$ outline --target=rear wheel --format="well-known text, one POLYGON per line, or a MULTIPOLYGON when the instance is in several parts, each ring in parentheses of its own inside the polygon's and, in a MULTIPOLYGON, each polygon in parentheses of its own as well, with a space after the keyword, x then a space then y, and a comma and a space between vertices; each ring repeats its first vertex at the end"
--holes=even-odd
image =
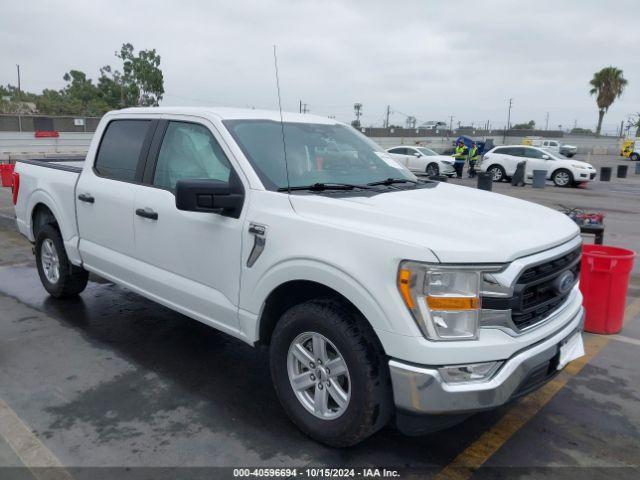
POLYGON ((437 163, 431 163, 427 164, 426 170, 426 174, 429 176, 435 176, 439 175, 439 167, 437 163))
POLYGON ((43 286, 51 296, 58 298, 68 297, 76 295, 85 289, 88 279, 88 272, 81 268, 73 265, 69 262, 60 233, 54 226, 47 224, 39 229, 36 240, 35 249, 37 269, 43 286))
POLYGON ((506 177, 506 173, 503 167, 499 165, 491 165, 487 170, 487 172, 491 175, 493 182, 499 182, 503 181, 506 177))
POLYGON ((563 169, 559 169, 554 172, 552 176, 552 180, 556 186, 561 187, 569 187, 574 183, 574 179, 572 174, 569 170, 563 169))
POLYGON ((334 447, 343 447, 357 444, 381 428, 390 420, 392 403, 388 369, 383 352, 372 330, 362 317, 338 301, 327 299, 309 301, 292 307, 280 319, 273 334, 270 349, 270 361, 271 373, 277 395, 284 409, 293 422, 306 434, 318 441, 334 447))

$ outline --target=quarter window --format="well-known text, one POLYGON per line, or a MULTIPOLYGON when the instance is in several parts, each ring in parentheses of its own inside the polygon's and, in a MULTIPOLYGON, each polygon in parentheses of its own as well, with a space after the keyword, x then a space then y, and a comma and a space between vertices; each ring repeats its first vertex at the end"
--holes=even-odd
POLYGON ((219 144, 208 129, 204 125, 182 122, 170 122, 164 136, 154 174, 153 185, 165 188, 174 192, 177 181, 181 179, 212 179, 228 183, 231 169, 231 165, 219 144))
POLYGON ((96 172, 103 177, 124 181, 135 181, 136 172, 145 141, 151 122, 147 120, 114 120, 108 124, 102 138, 94 167, 96 172))
POLYGON ((390 150, 389 149, 389 153, 406 155, 407 153, 407 149, 405 148, 395 148, 390 150))

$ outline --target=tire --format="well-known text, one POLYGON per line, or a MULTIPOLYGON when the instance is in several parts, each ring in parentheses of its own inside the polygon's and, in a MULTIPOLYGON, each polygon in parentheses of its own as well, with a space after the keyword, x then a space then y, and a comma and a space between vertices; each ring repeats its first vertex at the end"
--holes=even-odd
POLYGON ((304 433, 319 442, 334 447, 345 447, 357 444, 387 424, 391 418, 392 408, 392 394, 386 357, 376 337, 366 320, 339 301, 330 299, 315 299, 292 307, 283 314, 275 328, 270 344, 270 366, 272 378, 277 395, 287 415, 304 433), (313 352, 316 340, 324 343, 326 356, 323 364, 317 362, 318 352, 313 352), (307 381, 296 392, 292 382, 296 376, 307 381), (336 375, 340 357, 343 361, 340 374, 336 375), (325 408, 317 407, 323 398, 327 398, 325 408), (334 371, 325 371, 328 365, 335 365, 334 371), (336 401, 341 398, 342 406, 336 401))
POLYGON ((439 175, 439 167, 437 163, 431 162, 426 166, 426 170, 425 171, 428 176, 435 176, 439 175))
POLYGON ((634 153, 629 156, 630 160, 635 161, 639 161, 640 159, 640 154, 636 153, 634 153))
POLYGON ((487 173, 490 173, 492 177, 492 181, 495 182, 500 182, 506 179, 506 173, 503 167, 499 165, 494 164, 487 168, 487 173))
POLYGON ((42 284, 49 294, 56 298, 61 298, 75 296, 85 289, 88 279, 88 272, 80 267, 74 266, 69 262, 60 233, 53 225, 47 224, 40 228, 36 237, 35 252, 37 268, 42 284))
POLYGON ((551 178, 554 184, 559 187, 571 187, 574 183, 574 179, 572 174, 569 170, 565 169, 558 169, 553 173, 551 178))

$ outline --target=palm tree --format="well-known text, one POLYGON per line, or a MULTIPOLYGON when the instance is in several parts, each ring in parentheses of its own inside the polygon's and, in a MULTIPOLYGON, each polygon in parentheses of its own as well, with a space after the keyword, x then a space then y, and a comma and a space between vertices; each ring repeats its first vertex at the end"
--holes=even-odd
POLYGON ((596 133, 598 136, 601 130, 603 118, 605 114, 613 103, 615 99, 621 96, 625 87, 628 82, 623 76, 623 71, 613 66, 608 66, 595 73, 590 83, 592 87, 590 91, 590 95, 596 95, 596 100, 598 108, 598 121, 596 133))

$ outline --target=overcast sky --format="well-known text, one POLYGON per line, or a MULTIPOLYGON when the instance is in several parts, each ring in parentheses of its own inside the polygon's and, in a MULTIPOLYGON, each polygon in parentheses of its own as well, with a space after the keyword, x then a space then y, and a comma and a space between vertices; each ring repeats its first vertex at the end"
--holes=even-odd
POLYGON ((165 86, 164 105, 215 105, 277 108, 272 48, 277 43, 284 110, 297 110, 299 98, 308 104, 311 112, 349 121, 353 118, 353 102, 363 102, 363 124, 381 124, 387 104, 392 105, 392 123, 404 124, 404 114, 416 116, 419 121, 438 120, 480 124, 490 120, 495 127, 505 125, 508 99, 513 98, 512 124, 532 119, 542 126, 549 111, 549 127, 578 125, 593 128, 597 118, 595 100, 588 94, 590 78, 595 71, 610 64, 623 69, 629 84, 622 98, 615 103, 605 118, 605 128, 612 131, 630 114, 640 111, 640 2, 636 0, 598 1, 497 1, 393 0, 382 1, 242 0, 212 1, 72 0, 56 1, 4 0, 0 17, 0 84, 16 83, 16 63, 21 65, 23 89, 38 92, 45 88, 63 88, 63 72, 78 68, 96 79, 100 65, 119 65, 114 53, 123 42, 130 42, 138 49, 156 48, 162 58, 165 86))

